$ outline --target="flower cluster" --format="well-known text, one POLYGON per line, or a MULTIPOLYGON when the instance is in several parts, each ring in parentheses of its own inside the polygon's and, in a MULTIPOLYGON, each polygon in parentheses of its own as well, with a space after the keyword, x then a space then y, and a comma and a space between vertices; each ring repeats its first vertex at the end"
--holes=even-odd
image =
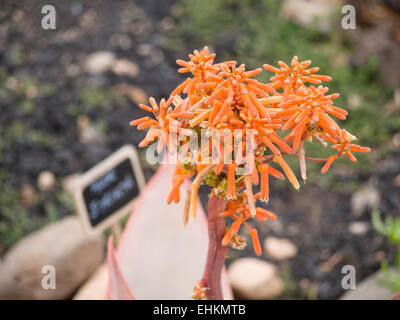
POLYGON ((226 208, 220 215, 231 222, 222 241, 222 245, 240 249, 246 245, 246 240, 238 234, 241 226, 248 227, 255 253, 260 256, 261 248, 256 229, 249 224, 247 220, 254 219, 264 221, 277 218, 272 212, 256 206, 257 200, 268 204, 269 196, 269 176, 281 179, 287 178, 295 189, 299 189, 300 185, 296 176, 285 160, 284 156, 293 156, 298 158, 303 180, 307 179, 306 170, 306 160, 314 160, 326 162, 321 171, 325 173, 337 158, 345 154, 355 162, 354 152, 370 152, 369 148, 350 143, 355 137, 339 127, 334 118, 344 120, 347 115, 346 111, 333 105, 333 101, 339 94, 328 94, 328 89, 320 84, 324 81, 330 81, 331 77, 316 74, 320 69, 316 67, 310 68, 311 60, 300 62, 295 56, 289 65, 280 61, 279 68, 266 64, 262 67, 275 74, 267 84, 253 78, 261 73, 263 69, 247 70, 243 64, 238 66, 236 61, 214 63, 215 54, 210 54, 206 46, 201 52, 195 50, 189 57, 190 61, 176 60, 181 67, 178 71, 184 74, 190 74, 188 78, 173 90, 168 100, 162 99, 158 105, 154 99, 150 97, 150 106, 140 105, 139 107, 154 114, 154 118, 144 117, 130 122, 140 130, 149 129, 145 138, 140 144, 141 147, 156 143, 158 153, 165 149, 171 152, 177 147, 181 151, 172 182, 172 188, 168 197, 168 202, 176 202, 180 200, 179 188, 185 179, 194 177, 192 187, 187 196, 185 208, 184 223, 196 213, 198 189, 202 183, 212 187, 213 194, 227 201, 226 208), (326 159, 314 159, 306 156, 305 143, 313 140, 325 147, 330 143, 335 151, 334 155, 326 159), (190 140, 193 136, 200 137, 202 129, 210 139, 199 145, 197 151, 189 150, 190 140), (260 185, 260 191, 253 195, 253 185, 260 185), (212 154, 212 150, 217 150, 217 160, 212 154), (237 132, 241 134, 225 135, 226 132, 237 132), (227 155, 235 154, 233 159, 227 155))

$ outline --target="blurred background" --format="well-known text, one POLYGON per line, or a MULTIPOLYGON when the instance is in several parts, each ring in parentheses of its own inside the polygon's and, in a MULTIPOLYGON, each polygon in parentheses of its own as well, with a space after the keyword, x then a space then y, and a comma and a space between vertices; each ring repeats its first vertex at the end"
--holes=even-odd
MULTIPOLYGON (((276 66, 278 60, 289 62, 295 54, 302 60, 311 59, 314 66, 320 67, 320 73, 334 77, 328 85, 331 91, 342 94, 335 104, 349 111, 348 119, 340 125, 357 136, 360 144, 371 147, 373 152, 358 157, 359 161, 354 164, 347 159, 338 160, 328 173, 321 177, 319 164, 310 164, 309 179, 299 192, 290 191, 286 182, 272 181, 270 209, 278 214, 278 221, 257 226, 265 251, 261 259, 277 268, 284 286, 278 296, 284 299, 339 299, 345 291, 341 285, 343 265, 355 265, 357 283, 378 271, 383 260, 394 266, 396 258, 396 242, 376 231, 371 221, 371 214, 400 218, 400 6, 397 0, 332 1, 328 0, 119 0, 64 1, 2 0, 0 6, 0 254, 4 256, 16 243, 30 233, 64 217, 75 214, 74 203, 68 191, 68 181, 75 175, 88 169, 128 142, 137 146, 145 133, 129 127, 128 122, 144 114, 136 105, 148 102, 148 96, 166 97, 183 78, 177 73, 176 58, 187 59, 187 54, 206 45, 217 54, 217 61, 234 59, 252 69, 267 63, 276 66), (356 7, 357 29, 343 30, 341 9, 346 3, 356 7), (43 30, 41 8, 47 4, 53 5, 57 11, 56 30, 43 30)), ((227 263, 254 255, 251 248, 242 251, 230 251, 227 263)), ((143 151, 139 151, 146 179, 150 179, 157 168, 146 163, 143 151)), ((322 156, 321 149, 311 146, 307 149, 310 156, 322 156)), ((258 78, 266 82, 271 75, 265 71, 258 78)), ((397 285, 400 291, 400 278, 395 278, 397 285)), ((204 205, 207 199, 205 191, 203 197, 204 205)), ((239 296, 246 298, 245 290, 239 296)))

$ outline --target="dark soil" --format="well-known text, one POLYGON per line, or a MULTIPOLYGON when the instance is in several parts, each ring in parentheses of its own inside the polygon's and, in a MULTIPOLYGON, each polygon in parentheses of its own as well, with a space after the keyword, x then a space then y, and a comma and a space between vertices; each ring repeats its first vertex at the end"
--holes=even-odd
MULTIPOLYGON (((0 88, 1 170, 8 174, 2 184, 18 190, 24 182, 36 187, 38 174, 46 170, 53 172, 59 180, 69 175, 86 170, 126 143, 137 145, 145 134, 128 126, 129 121, 144 114, 135 104, 127 99, 116 99, 110 89, 119 84, 130 84, 141 88, 148 94, 157 98, 165 97, 182 80, 176 71, 175 58, 183 58, 184 49, 178 48, 173 52, 165 50, 163 46, 168 36, 169 15, 174 2, 153 0, 139 1, 126 0, 118 1, 93 0, 89 1, 51 1, 57 11, 57 29, 44 31, 41 27, 41 9, 48 1, 21 0, 17 1, 2 1, 0 8, 0 59, 2 71, 1 86, 13 84, 10 78, 27 79, 34 82, 39 92, 34 98, 28 98, 25 92, 0 88), (98 50, 112 51, 118 58, 125 58, 139 65, 140 71, 136 77, 118 76, 111 71, 98 75, 90 75, 83 70, 82 64, 87 55, 98 50), (87 144, 80 141, 76 118, 85 113, 93 123, 101 121, 105 126, 101 142, 87 144), (83 97, 82 89, 105 91, 97 106, 83 97), (16 120, 23 124, 22 134, 12 137, 6 134, 16 120), (42 143, 32 142, 32 131, 43 132, 50 142, 42 143), (28 113, 23 107, 27 100, 34 100, 34 111, 28 113), (146 54, 139 49, 142 44, 150 45, 151 52, 146 54), (46 95, 40 90, 49 86, 54 89, 46 95), (78 106, 76 113, 69 112, 71 106, 78 106)), ((387 242, 371 228, 365 235, 359 236, 352 235, 347 228, 352 221, 370 221, 370 213, 367 209, 360 217, 352 215, 350 205, 351 191, 344 187, 334 191, 321 185, 308 185, 299 192, 289 191, 287 185, 278 188, 273 183, 270 208, 279 216, 279 221, 259 226, 260 238, 272 235, 291 239, 299 249, 298 255, 286 263, 279 263, 283 267, 288 266, 294 283, 301 281, 303 289, 294 291, 286 298, 315 297, 306 294, 307 288, 315 288, 316 298, 327 299, 337 299, 343 293, 341 267, 350 263, 357 269, 357 280, 361 280, 378 269, 383 257, 392 257, 393 253, 388 247, 387 242), (339 261, 327 269, 321 268, 321 264, 329 260, 335 253, 339 261)), ((393 185, 393 178, 400 173, 398 162, 400 154, 391 150, 385 162, 380 162, 372 176, 357 174, 356 164, 350 171, 343 173, 332 171, 330 175, 339 174, 335 185, 357 184, 361 186, 371 179, 376 182, 382 197, 379 209, 383 214, 400 215, 400 188, 393 185)), ((57 191, 45 193, 41 204, 28 208, 29 216, 44 217, 45 202, 56 202, 58 216, 73 214, 72 210, 56 200, 62 186, 58 184, 57 191)), ((230 251, 231 259, 246 256, 255 257, 250 246, 245 251, 230 251)), ((147 180, 155 171, 143 162, 147 180)), ((0 202, 0 223, 4 212, 0 202)), ((207 195, 203 192, 202 200, 206 205, 207 195)))

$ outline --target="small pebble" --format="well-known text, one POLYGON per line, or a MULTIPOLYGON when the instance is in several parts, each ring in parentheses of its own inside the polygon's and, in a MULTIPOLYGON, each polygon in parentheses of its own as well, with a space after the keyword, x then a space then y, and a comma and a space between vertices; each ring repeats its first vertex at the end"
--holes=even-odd
POLYGON ((138 75, 139 71, 139 66, 134 63, 126 59, 120 59, 116 61, 112 67, 112 71, 118 75, 126 75, 132 77, 134 77, 138 75))
POLYGON ((241 298, 250 299, 267 299, 279 296, 283 293, 284 287, 283 282, 279 275, 278 270, 276 266, 263 260, 252 258, 242 258, 233 262, 228 269, 228 276, 233 289, 241 298))
POLYGON ((398 187, 400 187, 400 174, 396 176, 395 176, 393 181, 395 186, 398 187))
POLYGON ((367 222, 351 222, 348 228, 350 233, 354 235, 358 235, 359 236, 363 235, 367 233, 370 227, 369 223, 367 222))
POLYGON ((34 202, 36 194, 36 192, 33 186, 29 184, 22 184, 20 190, 20 201, 22 205, 26 208, 27 208, 31 207, 34 202))
POLYGON ((41 172, 38 177, 38 188, 42 191, 47 191, 51 189, 55 184, 56 182, 56 178, 54 174, 52 172, 48 171, 43 171, 45 172, 41 172))
POLYGON ((380 199, 381 199, 379 191, 376 187, 368 185, 361 188, 352 195, 351 200, 351 205, 352 213, 357 217, 361 216, 367 209, 372 210, 378 207, 380 203, 380 199))
POLYGON ((84 68, 88 73, 95 74, 100 74, 105 72, 109 70, 113 65, 116 59, 115 60, 115 56, 112 52, 106 51, 97 51, 88 55, 84 63, 84 68))
POLYGON ((274 259, 279 260, 284 260, 292 258, 297 255, 298 250, 297 248, 290 240, 281 238, 271 237, 267 237, 264 242, 264 248, 267 255, 268 256, 274 259))

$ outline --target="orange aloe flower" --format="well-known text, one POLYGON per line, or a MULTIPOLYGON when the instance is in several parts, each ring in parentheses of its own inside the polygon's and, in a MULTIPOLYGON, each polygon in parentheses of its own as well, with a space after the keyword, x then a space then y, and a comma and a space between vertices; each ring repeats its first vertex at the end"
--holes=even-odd
POLYGON ((173 177, 172 186, 172 187, 168 196, 167 201, 169 203, 174 202, 178 203, 180 199, 180 195, 179 191, 180 187, 187 178, 191 178, 193 174, 192 175, 192 170, 188 169, 187 169, 181 164, 176 166, 173 177))
POLYGON ((263 163, 259 165, 258 170, 260 173, 261 178, 260 191, 260 200, 265 202, 268 203, 269 199, 269 175, 271 175, 279 179, 284 179, 284 178, 283 174, 279 171, 270 166, 270 165, 263 163))
POLYGON ((288 95, 286 99, 278 105, 284 110, 277 113, 275 117, 285 117, 287 120, 282 130, 290 128, 290 132, 285 138, 286 141, 293 141, 293 150, 298 151, 301 141, 309 138, 324 131, 328 133, 333 137, 337 135, 340 128, 328 114, 330 114, 342 120, 346 118, 347 112, 332 105, 332 100, 338 97, 338 94, 325 95, 329 88, 320 86, 316 88, 312 87, 302 87, 297 90, 297 94, 293 95, 288 95))
POLYGON ((160 102, 160 108, 157 104, 154 98, 151 96, 149 100, 151 107, 147 106, 143 104, 139 104, 139 107, 144 110, 153 113, 155 119, 152 119, 146 116, 129 122, 131 126, 136 126, 140 130, 150 128, 146 135, 146 137, 140 142, 139 147, 143 147, 148 145, 158 139, 157 151, 160 152, 166 144, 168 148, 173 148, 170 145, 171 140, 174 144, 175 140, 170 137, 171 133, 178 134, 191 135, 192 131, 183 128, 180 122, 176 120, 176 115, 172 114, 171 109, 167 109, 173 100, 171 98, 166 102, 163 98, 160 102))
POLYGON ((291 62, 290 66, 280 60, 278 63, 281 68, 277 68, 268 64, 264 64, 263 67, 267 70, 272 72, 276 74, 276 75, 270 78, 272 82, 271 86, 276 89, 283 88, 287 94, 296 93, 298 88, 304 87, 305 83, 319 84, 323 81, 329 81, 333 79, 328 76, 314 74, 319 71, 318 67, 309 68, 312 62, 309 60, 299 62, 298 57, 294 56, 291 62))
MULTIPOLYGON (((311 60, 300 61, 296 55, 289 64, 279 61, 279 68, 264 63, 263 68, 275 74, 267 84, 253 78, 262 72, 262 68, 247 71, 244 64, 239 65, 234 61, 214 63, 215 55, 205 46, 201 51, 195 50, 187 62, 178 58, 179 73, 187 75, 187 79, 173 90, 167 100, 162 99, 158 106, 154 98, 150 98, 150 106, 140 104, 140 108, 153 114, 153 118, 145 116, 130 123, 140 130, 149 130, 139 146, 143 147, 155 142, 159 153, 165 146, 170 150, 177 147, 183 150, 172 179, 172 187, 167 202, 176 202, 180 200, 179 188, 185 179, 195 178, 185 204, 184 224, 196 214, 198 191, 202 183, 211 186, 213 195, 226 202, 226 208, 220 215, 226 223, 226 231, 221 240, 222 245, 242 249, 246 244, 245 239, 238 234, 242 225, 248 228, 256 255, 262 253, 256 229, 247 223, 251 219, 263 222, 277 217, 269 211, 255 206, 257 201, 269 202, 269 176, 284 180, 284 174, 297 191, 300 187, 299 181, 285 159, 290 156, 298 158, 302 179, 306 180, 306 161, 321 161, 326 162, 321 171, 325 173, 336 159, 344 154, 355 162, 354 152, 370 152, 369 148, 350 143, 356 138, 336 124, 335 118, 342 120, 347 119, 347 111, 334 105, 333 101, 340 95, 328 93, 328 88, 320 85, 323 81, 330 81, 332 77, 317 74, 319 67, 311 67, 311 60), (309 158, 306 154, 306 143, 314 140, 324 147, 331 143, 335 154, 326 159, 309 158), (202 129, 211 140, 199 144, 199 150, 188 152, 190 136, 195 134, 200 142, 202 129), (211 149, 218 151, 217 161, 209 162, 213 157, 211 149), (273 167, 274 162, 282 168, 283 173, 273 167), (253 195, 253 188, 256 184, 260 191, 253 195), (176 134, 181 134, 187 138, 177 139, 176 134), (240 129, 241 135, 231 134, 240 129), (285 138, 278 133, 287 131, 285 138), (252 142, 249 148, 248 137, 252 142), (235 158, 229 157, 236 153, 235 158)), ((200 285, 195 296, 202 296, 206 293, 200 285)))
MULTIPOLYGON (((242 193, 237 200, 232 200, 227 202, 226 209, 227 210, 219 214, 223 217, 231 217, 234 221, 226 233, 221 242, 223 246, 230 246, 234 248, 238 248, 237 241, 240 241, 242 245, 244 240, 238 235, 239 230, 242 225, 246 226, 249 230, 253 245, 254 250, 257 255, 261 255, 261 248, 258 237, 256 229, 250 226, 246 221, 253 218, 263 222, 268 219, 275 220, 276 218, 275 214, 265 209, 261 208, 255 208, 255 215, 252 214, 248 204, 248 198, 242 193)), ((242 249, 243 245, 239 248, 242 249)))
POLYGON ((344 129, 341 129, 338 139, 334 139, 326 135, 322 135, 322 138, 332 143, 333 143, 332 148, 336 150, 337 154, 330 157, 322 168, 320 173, 326 173, 334 161, 338 158, 345 154, 352 162, 356 162, 357 160, 353 153, 354 152, 366 153, 371 151, 371 149, 367 147, 362 147, 356 144, 352 144, 351 141, 356 140, 356 137, 352 135, 344 129))

